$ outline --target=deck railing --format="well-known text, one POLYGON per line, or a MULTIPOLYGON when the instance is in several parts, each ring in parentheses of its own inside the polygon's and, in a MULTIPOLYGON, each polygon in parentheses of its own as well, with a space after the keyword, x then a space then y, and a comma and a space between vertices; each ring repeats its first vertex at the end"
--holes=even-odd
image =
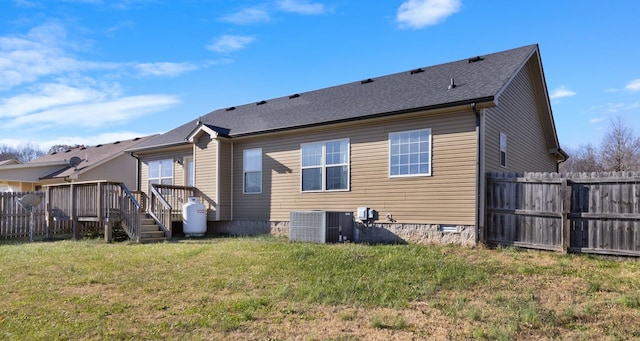
POLYGON ((183 204, 187 203, 189 197, 198 196, 198 191, 195 187, 185 186, 181 186, 158 184, 153 184, 149 187, 156 188, 156 193, 164 198, 171 208, 171 216, 173 221, 180 221, 182 218, 182 208, 183 204))
MULTIPOLYGON (((188 201, 188 197, 197 196, 198 190, 192 187, 153 184, 148 195, 143 192, 132 192, 122 183, 106 181, 93 181, 46 185, 40 194, 43 198, 39 208, 34 209, 36 219, 35 230, 36 235, 50 237, 57 235, 72 233, 74 238, 78 238, 81 234, 98 232, 102 227, 118 222, 132 240, 140 241, 141 231, 140 226, 143 213, 148 213, 156 221, 168 239, 172 237, 172 222, 182 220, 182 205, 188 201)), ((17 209, 16 202, 19 194, 0 196, 0 238, 16 238, 28 235, 28 213, 17 209)))
POLYGON ((167 237, 171 239, 172 231, 172 207, 162 194, 156 186, 152 184, 149 189, 150 190, 149 203, 149 208, 148 212, 156 221, 167 237))
POLYGON ((129 236, 130 238, 140 242, 140 215, 144 210, 140 203, 137 199, 135 194, 131 193, 124 184, 120 184, 120 189, 122 194, 120 198, 120 210, 119 210, 121 226, 129 236))
MULTIPOLYGON (((129 192, 123 184, 116 182, 99 181, 95 182, 84 182, 48 185, 43 187, 46 194, 46 202, 47 222, 53 232, 72 230, 75 239, 79 237, 79 224, 100 226, 107 223, 117 221, 123 218, 122 208, 128 205, 122 201, 128 196, 125 192, 129 192)), ((128 221, 129 227, 136 231, 136 221, 128 221)), ((130 235, 131 239, 135 239, 135 235, 130 235)), ((132 198, 131 193, 127 194, 132 198)))

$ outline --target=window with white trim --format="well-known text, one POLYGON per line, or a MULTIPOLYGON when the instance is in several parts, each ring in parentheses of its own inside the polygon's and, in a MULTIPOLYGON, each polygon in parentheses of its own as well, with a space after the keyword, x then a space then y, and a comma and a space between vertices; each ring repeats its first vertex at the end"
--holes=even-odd
POLYGON ((312 191, 324 191, 349 190, 349 139, 337 140, 303 144, 301 146, 301 157, 302 173, 301 186, 303 192, 312 191))
POLYGON ((391 177, 414 176, 427 176, 431 175, 431 129, 423 129, 418 130, 389 133, 389 174, 391 177))
POLYGON ((173 185, 173 159, 166 159, 164 160, 149 161, 148 166, 148 180, 149 184, 158 184, 173 185))
POLYGON ((500 146, 500 166, 502 167, 506 167, 507 147, 507 138, 506 134, 502 133, 500 133, 500 142, 499 140, 500 146))
POLYGON ((256 148, 254 149, 248 149, 243 151, 243 193, 262 193, 262 148, 256 148))

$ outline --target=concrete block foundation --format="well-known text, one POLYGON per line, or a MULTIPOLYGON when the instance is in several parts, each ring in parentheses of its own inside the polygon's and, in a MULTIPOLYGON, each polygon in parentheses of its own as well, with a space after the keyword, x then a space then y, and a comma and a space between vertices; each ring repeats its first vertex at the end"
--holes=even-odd
MULTIPOLYGON (((377 244, 394 243, 429 244, 456 244, 466 246, 475 246, 477 238, 476 226, 460 225, 418 224, 386 223, 377 223, 365 225, 354 221, 354 242, 359 243, 377 244)), ((289 237, 289 221, 228 221, 226 222, 209 222, 209 232, 214 234, 240 236, 271 235, 285 237, 289 237)))

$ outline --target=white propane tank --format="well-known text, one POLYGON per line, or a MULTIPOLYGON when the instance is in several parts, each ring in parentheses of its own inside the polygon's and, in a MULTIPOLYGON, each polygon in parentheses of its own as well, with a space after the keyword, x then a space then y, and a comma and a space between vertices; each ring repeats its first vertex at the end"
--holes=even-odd
POLYGON ((206 223, 207 214, 205 205, 200 202, 199 197, 189 197, 187 203, 183 204, 182 210, 183 216, 183 231, 186 237, 195 236, 202 236, 206 233, 207 227, 207 221, 206 223))

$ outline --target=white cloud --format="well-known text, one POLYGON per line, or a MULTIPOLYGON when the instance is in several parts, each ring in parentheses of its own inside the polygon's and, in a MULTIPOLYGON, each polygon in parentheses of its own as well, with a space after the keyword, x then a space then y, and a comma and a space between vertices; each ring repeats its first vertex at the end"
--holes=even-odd
POLYGON ((599 118, 593 118, 589 120, 590 125, 591 124, 594 124, 599 123, 605 120, 607 118, 601 117, 597 117, 599 118))
POLYGON ((33 88, 33 92, 21 94, 0 101, 0 117, 17 117, 59 106, 69 105, 78 103, 99 101, 108 96, 108 93, 87 87, 81 88, 59 83, 45 83, 33 88))
POLYGON ((576 92, 570 90, 565 87, 567 86, 562 86, 553 90, 549 97, 553 100, 566 97, 570 97, 576 95, 576 92))
POLYGON ((64 34, 58 25, 46 24, 31 30, 26 36, 18 37, 0 37, 0 89, 8 89, 21 84, 34 81, 42 76, 69 71, 74 71, 80 68, 76 60, 65 55, 57 43, 61 39, 57 36, 64 34))
POLYGON ((7 90, 20 85, 35 82, 44 77, 60 75, 68 73, 95 70, 106 70, 121 67, 119 64, 111 63, 89 62, 80 60, 63 49, 73 47, 73 44, 67 41, 65 28, 57 23, 49 22, 32 29, 28 34, 20 36, 6 36, 0 37, 0 90, 7 90))
POLYGON ((640 79, 635 79, 630 82, 625 86, 625 90, 632 91, 640 91, 640 79))
POLYGON ((233 13, 221 18, 222 21, 230 22, 236 24, 252 24, 270 21, 270 16, 268 12, 262 9, 258 8, 246 8, 234 13, 233 13))
POLYGON ((125 29, 129 29, 135 26, 135 23, 131 20, 124 20, 126 21, 121 21, 110 27, 106 29, 106 32, 111 33, 112 33, 125 29))
POLYGON ((306 1, 296 0, 282 0, 277 2, 280 9, 287 12, 291 12, 301 14, 322 14, 325 12, 325 8, 323 4, 306 1))
POLYGON ((166 109, 180 102, 176 96, 164 95, 140 95, 117 98, 112 100, 78 104, 76 105, 61 106, 18 117, 12 121, 5 124, 4 128, 12 128, 21 127, 41 130, 56 127, 94 128, 114 124, 120 124, 150 113, 166 109))
POLYGON ((449 16, 459 11, 461 7, 461 0, 407 0, 399 6, 396 19, 402 28, 413 28, 417 29, 440 23, 449 16))
POLYGON ((212 42, 212 44, 206 46, 208 49, 217 52, 229 52, 238 50, 242 49, 255 40, 255 37, 250 36, 232 35, 223 35, 217 39, 212 42))
MULTIPOLYGON (((46 22, 23 34, 0 36, 0 135, 7 141, 14 143, 18 139, 10 135, 17 134, 29 140, 58 139, 45 137, 47 133, 62 134, 64 130, 69 128, 76 132, 69 135, 87 135, 86 139, 96 139, 96 130, 112 126, 125 125, 140 117, 165 110, 180 102, 180 97, 169 94, 123 94, 119 81, 133 73, 144 76, 177 76, 190 71, 228 62, 226 60, 208 61, 198 64, 188 62, 108 63, 82 59, 93 42, 68 39, 66 28, 58 22, 46 22)), ((143 135, 130 133, 126 138, 104 134, 106 141, 95 141, 99 143, 143 135)), ((73 143, 84 143, 82 139, 73 136, 73 143)), ((37 142, 43 146, 50 142, 37 142)))
POLYGON ((43 7, 42 4, 36 1, 22 0, 14 0, 14 2, 15 6, 25 8, 38 8, 43 7))
POLYGON ((591 110, 595 112, 604 112, 612 114, 640 109, 640 102, 633 102, 631 103, 609 103, 592 107, 591 110))
POLYGON ((144 63, 135 65, 135 68, 139 70, 142 76, 161 76, 174 77, 184 73, 198 69, 198 66, 194 64, 186 62, 181 63, 159 62, 154 63, 144 63))

